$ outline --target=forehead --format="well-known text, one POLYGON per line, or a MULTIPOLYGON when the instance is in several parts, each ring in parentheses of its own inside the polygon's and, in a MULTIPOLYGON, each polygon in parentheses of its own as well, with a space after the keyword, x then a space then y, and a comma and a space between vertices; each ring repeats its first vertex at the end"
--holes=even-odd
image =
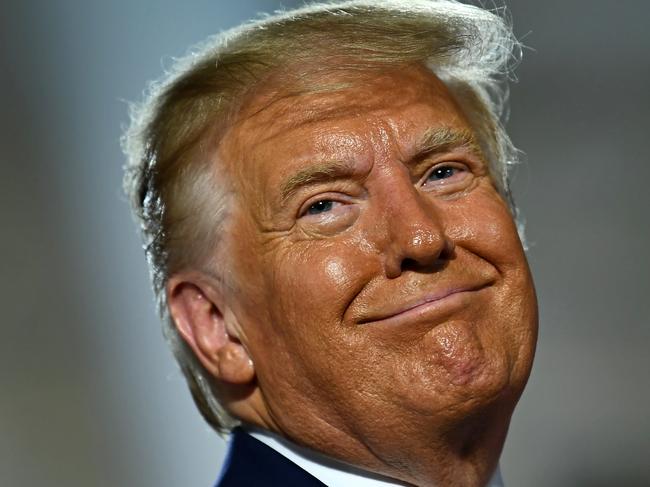
POLYGON ((248 102, 233 125, 225 134, 219 147, 219 159, 234 177, 236 186, 248 186, 250 190, 258 192, 279 186, 283 178, 302 169, 307 165, 324 161, 353 162, 360 166, 372 164, 378 156, 396 152, 405 157, 429 130, 444 127, 469 130, 469 124, 444 84, 430 71, 420 66, 406 66, 378 71, 340 75, 327 75, 326 84, 337 88, 294 93, 272 86, 248 102))

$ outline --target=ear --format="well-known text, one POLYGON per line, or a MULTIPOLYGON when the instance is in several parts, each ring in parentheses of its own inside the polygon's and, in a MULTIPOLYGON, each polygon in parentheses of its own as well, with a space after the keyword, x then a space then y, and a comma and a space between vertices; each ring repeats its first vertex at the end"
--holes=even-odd
POLYGON ((247 384, 254 380, 255 374, 252 360, 240 340, 240 330, 235 317, 225 303, 219 289, 210 278, 194 273, 183 273, 172 276, 168 281, 166 289, 169 309, 177 330, 202 364, 214 377, 224 382, 235 384, 247 384))

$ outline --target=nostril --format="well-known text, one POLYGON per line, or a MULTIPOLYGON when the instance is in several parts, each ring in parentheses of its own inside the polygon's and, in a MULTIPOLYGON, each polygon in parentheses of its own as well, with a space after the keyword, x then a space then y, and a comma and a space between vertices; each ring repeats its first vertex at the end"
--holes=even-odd
POLYGON ((441 256, 439 258, 426 262, 410 258, 403 259, 401 265, 401 272, 409 271, 413 271, 421 273, 434 273, 442 270, 449 264, 449 258, 441 256))

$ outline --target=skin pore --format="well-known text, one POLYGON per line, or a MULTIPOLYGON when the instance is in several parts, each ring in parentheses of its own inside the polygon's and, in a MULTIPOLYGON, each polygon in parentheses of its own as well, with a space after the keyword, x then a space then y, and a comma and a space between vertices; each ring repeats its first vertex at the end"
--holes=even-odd
POLYGON ((421 66, 406 66, 367 73, 348 88, 267 100, 281 87, 271 85, 249 101, 221 141, 216 156, 232 178, 234 199, 223 244, 215 253, 229 269, 221 280, 197 268, 179 272, 168 281, 170 310, 183 337, 218 382, 229 410, 243 421, 275 431, 300 444, 350 464, 416 485, 484 486, 497 464, 513 409, 529 375, 536 340, 537 310, 532 281, 511 213, 494 186, 469 123, 441 81, 421 66))

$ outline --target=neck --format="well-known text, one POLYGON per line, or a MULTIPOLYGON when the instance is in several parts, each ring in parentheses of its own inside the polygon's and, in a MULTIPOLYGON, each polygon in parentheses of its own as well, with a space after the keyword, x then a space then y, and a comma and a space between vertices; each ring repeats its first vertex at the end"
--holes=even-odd
MULTIPOLYGON (((387 477, 343 463, 313 450, 301 447, 281 436, 264 429, 248 426, 244 426, 247 433, 269 446, 327 485, 353 485, 361 487, 402 487, 415 484, 401 481, 393 477, 387 477)), ((490 487, 503 487, 498 465, 487 483, 479 481, 479 485, 486 485, 490 487)), ((458 479, 458 469, 450 469, 454 478, 453 482, 468 486, 468 482, 475 483, 468 474, 464 479, 458 479)), ((447 480, 438 481, 434 484, 430 479, 425 482, 418 485, 451 485, 447 480)))
POLYGON ((415 486, 462 487, 483 487, 487 485, 498 464, 498 460, 505 440, 512 410, 511 402, 496 401, 469 417, 431 424, 431 417, 419 416, 413 421, 381 421, 371 430, 357 431, 345 427, 345 422, 327 420, 322 416, 314 420, 307 428, 299 424, 273 421, 271 414, 239 415, 245 424, 256 426, 274 432, 300 446, 308 448, 349 465, 415 486))
POLYGON ((397 454, 381 455, 381 462, 369 467, 374 471, 403 481, 415 486, 474 487, 482 487, 486 486, 497 467, 507 432, 508 420, 498 423, 478 421, 474 424, 466 424, 443 435, 431 434, 426 438, 412 436, 404 441, 403 446, 397 454))

